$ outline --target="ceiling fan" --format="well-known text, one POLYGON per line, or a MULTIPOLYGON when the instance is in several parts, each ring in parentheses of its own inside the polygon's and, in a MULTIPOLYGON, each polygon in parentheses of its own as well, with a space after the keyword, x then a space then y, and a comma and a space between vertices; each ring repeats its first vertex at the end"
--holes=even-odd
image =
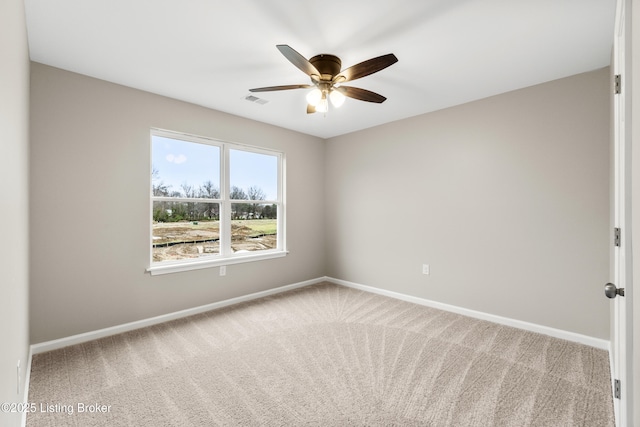
POLYGON ((342 83, 352 81, 380 71, 399 61, 394 54, 387 54, 364 61, 341 71, 342 62, 336 55, 326 54, 316 55, 308 60, 288 45, 276 45, 280 52, 294 65, 311 78, 311 84, 285 85, 250 89, 250 92, 259 92, 314 88, 307 96, 307 113, 321 112, 327 113, 330 99, 332 105, 337 108, 344 102, 345 96, 358 100, 376 103, 383 103, 387 98, 372 91, 350 86, 343 86, 342 83))

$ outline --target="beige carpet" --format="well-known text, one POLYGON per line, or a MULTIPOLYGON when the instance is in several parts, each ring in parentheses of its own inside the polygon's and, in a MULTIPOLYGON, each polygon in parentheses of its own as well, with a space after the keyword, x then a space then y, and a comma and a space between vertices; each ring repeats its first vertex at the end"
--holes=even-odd
POLYGON ((27 417, 27 426, 221 426, 244 425, 287 426, 613 426, 608 355, 605 351, 331 284, 318 284, 235 306, 38 355, 33 357, 29 399, 39 407, 27 417), (107 412, 88 412, 99 408, 107 412))

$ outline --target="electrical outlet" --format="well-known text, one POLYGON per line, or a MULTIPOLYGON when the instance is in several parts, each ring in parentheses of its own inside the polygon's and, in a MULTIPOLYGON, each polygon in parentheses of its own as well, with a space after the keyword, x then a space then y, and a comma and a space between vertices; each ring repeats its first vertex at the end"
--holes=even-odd
POLYGON ((226 266, 220 266, 219 273, 220 276, 225 276, 226 274, 226 266))
POLYGON ((422 267, 422 273, 426 275, 429 275, 430 273, 430 268, 429 264, 423 264, 422 267))

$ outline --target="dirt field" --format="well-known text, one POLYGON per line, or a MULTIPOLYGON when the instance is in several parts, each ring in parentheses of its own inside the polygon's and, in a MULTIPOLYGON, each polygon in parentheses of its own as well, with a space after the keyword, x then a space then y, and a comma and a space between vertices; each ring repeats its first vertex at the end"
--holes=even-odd
MULTIPOLYGON (((153 224, 153 262, 191 258, 196 258, 220 252, 219 242, 220 234, 218 220, 208 222, 182 222, 153 224)), ((241 220, 232 222, 232 240, 231 247, 234 252, 243 251, 254 251, 275 248, 277 244, 276 225, 276 220, 241 220)))

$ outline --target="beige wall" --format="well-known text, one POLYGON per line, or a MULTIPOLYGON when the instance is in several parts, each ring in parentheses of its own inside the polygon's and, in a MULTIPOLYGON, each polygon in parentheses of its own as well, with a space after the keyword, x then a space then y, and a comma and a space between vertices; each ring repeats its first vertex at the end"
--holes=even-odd
POLYGON ((326 184, 327 274, 332 277, 603 339, 609 339, 609 303, 603 296, 603 286, 609 278, 609 74, 608 68, 496 96, 479 101, 331 139, 326 145, 326 184), (420 271, 423 263, 430 263, 431 273, 428 277, 420 271))
POLYGON ((36 343, 130 322, 322 276, 325 272, 323 210, 324 144, 323 140, 42 65, 33 62, 31 94, 31 276, 31 342, 36 343), (149 131, 152 126, 285 151, 287 163, 287 230, 289 255, 279 259, 227 266, 227 276, 220 277, 217 268, 155 276, 145 273, 149 257, 149 204, 150 152, 149 131))
POLYGON ((171 312, 325 275, 608 340, 608 303, 602 296, 602 287, 608 278, 609 208, 609 134, 608 69, 591 72, 332 139, 326 141, 41 65, 32 63, 31 232, 32 254, 31 342, 36 343, 171 312), (219 278, 217 268, 155 277, 147 275, 149 150, 148 131, 152 126, 285 150, 288 162, 288 241, 291 252, 287 258, 228 267, 228 275, 219 278), (421 275, 421 263, 431 264, 431 276, 421 275))
MULTIPOLYGON (((24 380, 28 362, 28 170, 29 61, 23 1, 19 0, 0 1, 0 181, 2 185, 2 197, 0 201, 0 213, 4 226, 2 232, 3 244, 0 249, 0 402, 21 402, 23 398, 24 380), (21 394, 17 392, 17 361, 21 360, 21 394)), ((0 426, 20 426, 21 414, 0 413, 0 426)))

